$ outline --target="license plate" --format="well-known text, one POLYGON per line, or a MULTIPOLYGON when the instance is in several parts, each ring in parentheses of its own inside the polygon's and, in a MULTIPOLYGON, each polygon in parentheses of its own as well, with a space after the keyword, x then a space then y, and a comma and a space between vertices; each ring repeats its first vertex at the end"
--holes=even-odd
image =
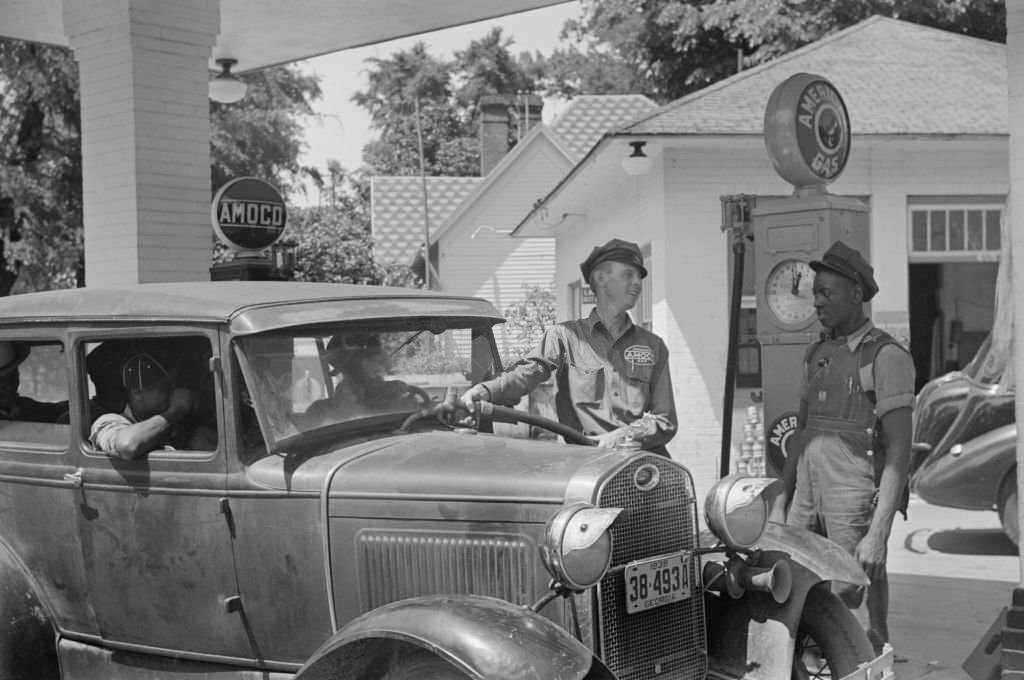
POLYGON ((689 553, 681 553, 628 563, 624 571, 624 577, 627 613, 632 614, 652 609, 689 598, 691 594, 691 588, 689 576, 689 553))

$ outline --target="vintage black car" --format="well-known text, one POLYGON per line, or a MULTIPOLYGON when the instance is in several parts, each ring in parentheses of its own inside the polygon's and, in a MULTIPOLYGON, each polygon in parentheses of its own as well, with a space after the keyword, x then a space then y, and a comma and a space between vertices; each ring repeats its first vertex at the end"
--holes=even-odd
POLYGON ((950 372, 930 381, 919 392, 914 414, 914 435, 915 451, 911 466, 911 487, 921 498, 932 504, 974 510, 996 510, 1007 536, 1017 545, 1020 541, 1017 515, 1015 391, 1003 381, 1004 372, 1013 368, 1007 365, 1008 355, 995 352, 990 336, 963 370, 950 372))
POLYGON ((829 590, 829 581, 867 582, 862 570, 834 544, 805 532, 767 524, 762 479, 729 476, 715 486, 704 506, 710 532, 701 533, 692 477, 681 463, 629 447, 599 451, 585 438, 548 420, 487 404, 476 415, 460 410, 456 396, 469 385, 501 371, 491 327, 503 320, 484 300, 404 289, 320 284, 218 282, 78 289, 0 299, 0 347, 7 347, 22 398, 52 406, 52 412, 16 410, 0 421, 0 615, 0 676, 7 678, 283 679, 356 678, 677 679, 809 677, 819 672, 877 680, 891 672, 891 649, 877 657, 851 615, 829 590), (213 433, 208 446, 158 448, 134 460, 105 454, 89 437, 95 421, 125 410, 126 387, 142 389, 147 370, 193 393, 194 417, 213 433), (559 432, 565 442, 490 434, 495 421, 522 421, 559 432), (122 361, 140 346, 176 350, 176 357, 122 361))

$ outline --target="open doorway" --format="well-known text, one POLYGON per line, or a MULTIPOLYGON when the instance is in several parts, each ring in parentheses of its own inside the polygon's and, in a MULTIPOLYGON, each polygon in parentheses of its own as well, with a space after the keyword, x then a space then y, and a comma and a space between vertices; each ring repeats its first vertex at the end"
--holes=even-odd
POLYGON ((908 266, 911 349, 917 375, 915 388, 920 389, 927 381, 952 370, 958 370, 970 360, 990 330, 994 319, 994 305, 997 264, 993 262, 946 262, 942 263, 912 263, 908 266))
POLYGON ((911 352, 914 363, 916 375, 915 393, 932 377, 933 352, 940 351, 943 341, 939 299, 941 295, 941 264, 908 264, 909 288, 909 316, 911 352))

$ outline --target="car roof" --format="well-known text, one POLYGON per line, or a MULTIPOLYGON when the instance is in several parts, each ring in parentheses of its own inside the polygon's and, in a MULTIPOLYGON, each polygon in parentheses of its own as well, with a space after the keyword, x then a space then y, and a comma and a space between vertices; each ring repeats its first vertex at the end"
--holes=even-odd
POLYGON ((306 323, 400 317, 463 317, 494 321, 503 320, 491 303, 483 299, 408 288, 350 284, 236 281, 150 283, 108 287, 86 287, 0 297, 0 319, 4 324, 65 321, 96 322, 113 321, 230 323, 234 332, 247 333, 306 323))

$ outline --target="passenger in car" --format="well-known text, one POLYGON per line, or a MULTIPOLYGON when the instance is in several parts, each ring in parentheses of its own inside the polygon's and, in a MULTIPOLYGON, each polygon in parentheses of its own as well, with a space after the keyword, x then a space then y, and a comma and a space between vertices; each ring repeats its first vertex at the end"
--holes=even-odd
POLYGON ((0 420, 16 420, 55 423, 61 420, 68 413, 68 402, 41 402, 19 394, 20 384, 20 365, 29 356, 31 349, 29 345, 20 342, 0 341, 0 420))
POLYGON ((150 347, 130 354, 121 364, 121 383, 127 391, 128 403, 122 413, 109 413, 99 416, 92 424, 90 438, 94 446, 103 452, 129 460, 136 459, 160 448, 199 450, 209 450, 216 447, 216 430, 200 422, 194 390, 179 386, 176 365, 172 354, 159 347, 150 347))
POLYGON ((340 376, 341 380, 336 386, 332 396, 313 402, 305 412, 306 416, 315 420, 337 419, 341 416, 395 410, 414 410, 422 406, 409 385, 399 380, 387 380, 388 359, 382 348, 379 336, 371 334, 339 334, 334 335, 326 348, 326 358, 331 367, 331 377, 340 376))

